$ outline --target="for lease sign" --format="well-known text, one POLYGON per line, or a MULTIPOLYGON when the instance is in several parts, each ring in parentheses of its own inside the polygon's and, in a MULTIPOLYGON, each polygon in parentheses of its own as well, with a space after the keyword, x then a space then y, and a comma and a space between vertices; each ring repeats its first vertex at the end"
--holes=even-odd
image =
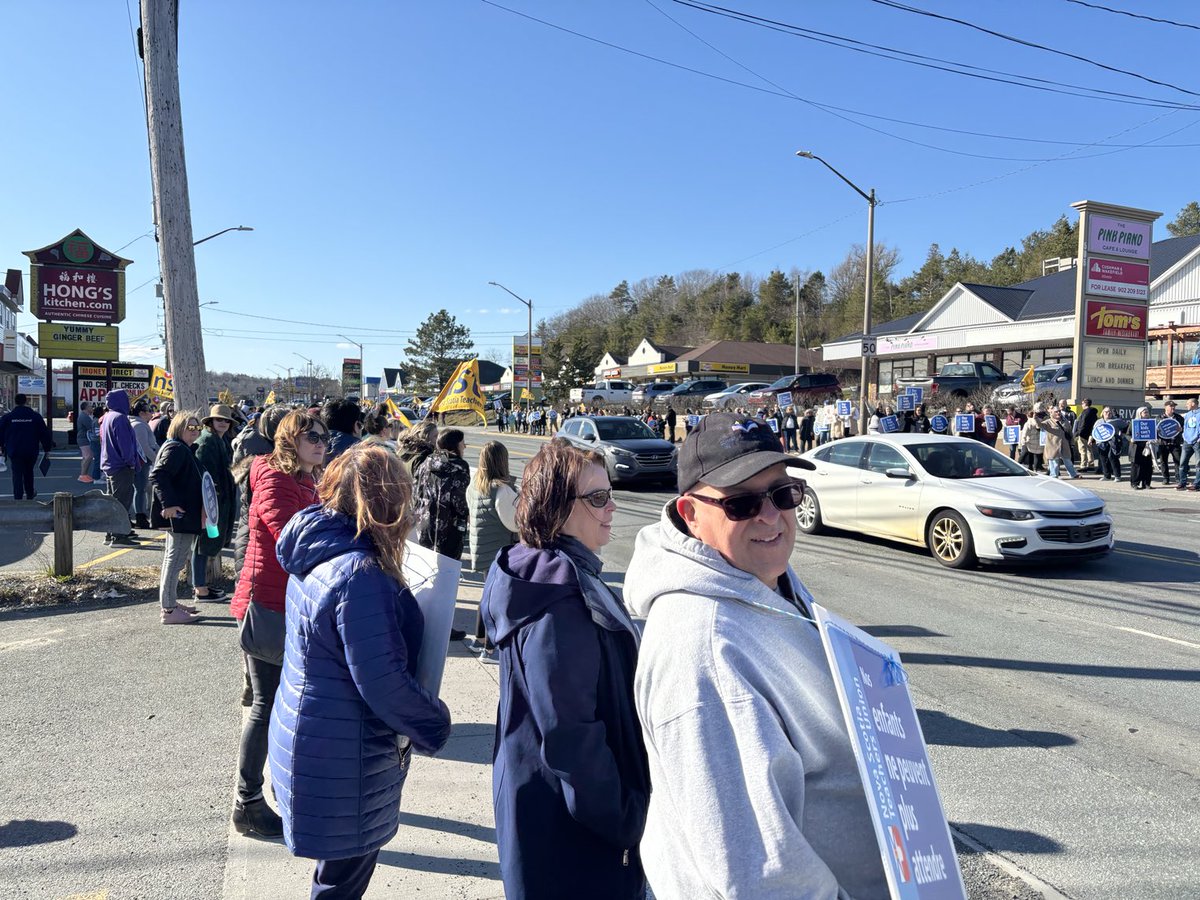
POLYGON ((1147 300, 1149 291, 1149 264, 1119 260, 1104 260, 1089 256, 1087 263, 1087 274, 1086 293, 1091 295, 1108 296, 1131 299, 1147 300))

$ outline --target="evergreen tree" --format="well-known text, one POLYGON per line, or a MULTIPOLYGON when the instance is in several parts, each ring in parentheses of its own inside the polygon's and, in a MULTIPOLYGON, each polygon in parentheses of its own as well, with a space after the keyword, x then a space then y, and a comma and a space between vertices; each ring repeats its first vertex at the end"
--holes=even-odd
POLYGON ((405 349, 414 382, 432 390, 438 390, 448 381, 458 364, 468 357, 474 346, 468 327, 458 324, 454 316, 443 309, 431 314, 419 327, 415 338, 409 341, 405 349))
POLYGON ((1185 237, 1200 233, 1200 206, 1196 201, 1192 201, 1182 208, 1174 221, 1166 225, 1168 232, 1174 237, 1185 237))

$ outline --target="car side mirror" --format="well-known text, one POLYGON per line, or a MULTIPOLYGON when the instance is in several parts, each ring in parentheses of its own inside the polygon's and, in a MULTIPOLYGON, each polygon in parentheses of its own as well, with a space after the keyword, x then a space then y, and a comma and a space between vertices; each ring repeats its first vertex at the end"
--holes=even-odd
POLYGON ((1056 382, 1060 383, 1064 383, 1070 380, 1069 376, 1061 375, 1056 378, 1056 382))
POLYGON ((910 469, 905 467, 896 467, 885 469, 885 477, 897 479, 908 480, 913 479, 913 475, 910 469))
POLYGON ((582 439, 588 441, 594 441, 597 437, 593 434, 589 433, 582 436, 582 439))

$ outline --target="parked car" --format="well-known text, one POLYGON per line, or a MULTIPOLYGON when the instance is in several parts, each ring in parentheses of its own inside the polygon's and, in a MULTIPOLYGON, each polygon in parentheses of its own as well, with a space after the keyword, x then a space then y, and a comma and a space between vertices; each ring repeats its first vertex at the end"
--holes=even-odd
POLYGON ((719 379, 693 379, 677 385, 671 392, 659 396, 655 399, 656 404, 664 406, 671 403, 677 410, 687 405, 700 406, 705 396, 726 388, 726 381, 719 379))
POLYGON ((614 484, 636 481, 658 481, 673 487, 676 481, 677 445, 656 437, 653 431, 637 418, 624 416, 577 416, 566 420, 556 435, 579 447, 598 451, 603 454, 610 481, 614 484))
POLYGON ((957 362, 944 364, 940 372, 934 376, 901 377, 894 380, 893 390, 898 393, 911 386, 924 387, 927 396, 934 394, 959 398, 964 398, 980 388, 1001 384, 1009 381, 1009 376, 990 362, 957 362))
POLYGON ((1034 368, 1034 387, 1032 392, 1026 393, 1022 382, 1028 370, 1013 375, 1011 381, 997 387, 993 392, 992 397, 993 404, 1007 405, 1017 404, 1035 399, 1046 399, 1047 393, 1056 399, 1069 396, 1071 389, 1073 364, 1046 365, 1034 368))
POLYGON ((637 387, 632 394, 632 402, 634 406, 644 406, 651 403, 660 396, 674 390, 678 385, 673 382, 653 382, 653 383, 637 387))
POLYGON ((749 393, 746 398, 749 407, 762 406, 775 402, 779 393, 790 392, 794 401, 814 401, 823 399, 832 395, 840 397, 842 393, 842 387, 836 375, 828 373, 808 373, 799 375, 786 375, 766 387, 749 393))
POLYGON ((1113 521, 1099 496, 1072 483, 1034 474, 995 449, 970 439, 931 434, 903 433, 842 439, 803 454, 817 469, 801 473, 808 483, 798 513, 799 530, 811 534, 829 526, 928 548, 936 560, 946 567, 965 568, 977 561, 1078 560, 1108 554, 1114 545, 1113 521))
POLYGON ((745 404, 746 396, 753 391, 768 387, 768 383, 760 382, 744 382, 726 386, 723 390, 710 394, 704 398, 703 404, 714 409, 724 409, 734 407, 745 404))
POLYGON ((570 389, 569 398, 571 402, 576 404, 583 403, 594 406, 628 404, 632 402, 632 398, 634 386, 632 382, 621 380, 600 380, 591 385, 570 389))

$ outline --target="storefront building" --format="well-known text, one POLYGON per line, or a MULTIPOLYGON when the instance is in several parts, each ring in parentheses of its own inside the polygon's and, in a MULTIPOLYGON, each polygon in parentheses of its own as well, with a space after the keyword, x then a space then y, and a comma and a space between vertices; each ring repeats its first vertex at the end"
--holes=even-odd
MULTIPOLYGON (((1071 363, 1074 339, 1076 272, 1070 260, 1068 265, 1056 272, 1010 287, 957 283, 929 310, 872 327, 877 349, 870 370, 870 394, 882 397, 892 396, 895 379, 936 374, 946 362, 988 362, 1013 375, 1034 366, 1071 363)), ((1147 384, 1147 395, 1159 398, 1196 396, 1200 391, 1200 239, 1200 235, 1154 242, 1151 254, 1147 384)), ((822 345, 825 366, 840 364, 852 368, 860 367, 861 332, 822 345)))
POLYGON ((24 305, 22 271, 11 268, 7 274, 4 284, 0 286, 0 408, 11 409, 16 393, 29 393, 31 407, 41 410, 45 395, 44 364, 38 357, 37 344, 35 340, 17 330, 17 317, 24 305), (30 388, 41 384, 40 396, 32 394, 30 388))
MULTIPOLYGON (((679 382, 697 378, 716 378, 731 383, 750 381, 772 382, 782 376, 796 371, 796 353, 793 345, 723 340, 709 342, 697 348, 659 346, 645 338, 628 358, 607 352, 597 368, 600 378, 620 378, 640 383, 659 381, 679 382)), ((801 348, 799 355, 799 373, 805 373, 822 366, 821 352, 801 348)))

